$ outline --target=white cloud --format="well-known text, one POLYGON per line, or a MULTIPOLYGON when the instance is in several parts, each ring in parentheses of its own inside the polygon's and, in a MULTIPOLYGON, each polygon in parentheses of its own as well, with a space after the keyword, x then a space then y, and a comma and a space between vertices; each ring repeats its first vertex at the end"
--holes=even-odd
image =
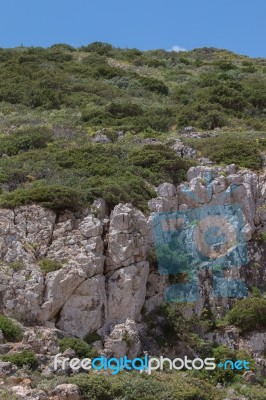
POLYGON ((188 50, 178 45, 175 45, 171 47, 172 48, 167 51, 171 51, 178 52, 182 51, 186 51, 188 50))

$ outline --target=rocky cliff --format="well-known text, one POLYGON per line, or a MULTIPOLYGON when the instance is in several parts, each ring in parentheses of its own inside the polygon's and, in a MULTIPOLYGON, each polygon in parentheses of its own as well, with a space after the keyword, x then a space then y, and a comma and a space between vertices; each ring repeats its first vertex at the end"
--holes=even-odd
MULTIPOLYGON (((79 213, 67 212, 59 215, 38 205, 22 206, 12 210, 0 209, 0 249, 1 255, 0 278, 0 312, 26 323, 44 326, 48 328, 56 328, 68 334, 83 338, 90 333, 97 331, 103 339, 105 354, 139 353, 141 348, 138 332, 143 329, 142 316, 150 313, 163 301, 165 289, 169 286, 169 276, 159 273, 155 260, 151 261, 154 250, 154 218, 159 213, 176 212, 180 210, 196 209, 217 204, 221 207, 235 205, 241 209, 244 218, 241 232, 248 249, 248 262, 245 266, 237 265, 223 271, 225 279, 237 279, 245 283, 248 290, 255 286, 266 290, 266 271, 264 267, 265 247, 262 237, 266 229, 266 174, 258 174, 245 169, 237 170, 234 164, 226 167, 193 167, 188 171, 187 182, 176 187, 172 184, 164 183, 157 188, 158 197, 149 202, 150 212, 145 215, 130 204, 118 204, 108 216, 103 200, 96 201, 91 208, 79 213), (54 270, 48 272, 41 268, 45 259, 54 270), (125 338, 126 334, 131 337, 131 346, 125 338)), ((213 313, 219 316, 223 315, 235 298, 213 296, 213 279, 212 268, 199 270, 199 295, 193 307, 193 313, 200 314, 205 307, 212 308, 213 313)))

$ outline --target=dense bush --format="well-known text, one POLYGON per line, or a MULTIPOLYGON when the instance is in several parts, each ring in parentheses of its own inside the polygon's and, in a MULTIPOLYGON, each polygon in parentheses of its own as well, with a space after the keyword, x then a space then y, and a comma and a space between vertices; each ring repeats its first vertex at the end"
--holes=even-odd
POLYGON ((18 341, 21 339, 22 335, 22 331, 20 327, 16 324, 9 318, 3 315, 0 315, 0 329, 3 333, 5 339, 9 341, 18 341))
POLYGON ((6 135, 1 138, 0 147, 0 154, 6 154, 10 156, 15 155, 20 152, 25 151, 32 149, 37 149, 46 147, 47 143, 52 140, 53 135, 51 131, 44 127, 39 127, 35 128, 30 127, 19 130, 15 133, 10 135, 6 135))
POLYGON ((99 340, 101 340, 101 336, 95 331, 90 333, 85 336, 84 341, 89 344, 90 344, 99 340))
POLYGON ((222 134, 214 137, 191 141, 190 144, 198 150, 203 155, 218 163, 229 164, 234 163, 241 167, 244 167, 253 169, 257 169, 261 168, 262 160, 260 153, 259 143, 254 139, 247 138, 242 135, 222 134))
POLYGON ((39 263, 41 271, 46 274, 50 272, 53 272, 58 270, 62 268, 62 263, 56 260, 46 259, 42 259, 39 263))
POLYGON ((77 338, 72 338, 66 337, 62 339, 59 342, 60 351, 63 352, 69 348, 74 350, 76 354, 80 359, 85 358, 89 358, 93 359, 93 358, 97 357, 98 353, 93 349, 89 345, 89 344, 82 340, 77 338))
POLYGON ((158 144, 152 145, 145 145, 142 147, 135 149, 130 152, 128 157, 128 161, 138 168, 141 168, 140 175, 142 175, 148 179, 154 184, 157 185, 161 181, 169 181, 175 184, 180 182, 181 180, 185 178, 185 174, 189 165, 188 161, 183 159, 176 156, 175 151, 171 149, 164 145, 158 144))
MULTIPOLYGON (((215 358, 216 364, 223 363, 228 360, 232 361, 233 363, 238 360, 245 360, 249 363, 247 367, 251 370, 254 370, 256 364, 254 359, 247 353, 242 350, 238 350, 232 349, 224 345, 214 346, 207 356, 215 358)), ((205 378, 206 380, 214 385, 220 384, 227 385, 231 383, 239 381, 239 375, 243 375, 246 369, 237 370, 232 368, 232 364, 229 362, 226 368, 219 368, 219 367, 212 371, 201 370, 199 373, 200 376, 205 378)))
POLYGON ((140 80, 141 84, 146 88, 151 91, 159 93, 159 94, 168 95, 169 91, 168 87, 167 86, 164 82, 154 78, 146 77, 141 77, 140 80))
POLYGON ((21 189, 17 189, 11 192, 6 192, 0 195, 0 203, 1 207, 13 208, 30 203, 39 203, 45 207, 52 209, 59 210, 65 209, 76 210, 80 208, 85 204, 85 200, 80 193, 74 190, 67 187, 55 186, 39 186, 41 187, 36 187, 25 190, 21 189))
POLYGON ((194 377, 183 374, 175 373, 169 374, 161 372, 160 374, 156 373, 150 376, 150 375, 131 372, 130 373, 120 372, 117 376, 99 375, 89 375, 81 374, 69 379, 69 383, 74 383, 78 385, 85 400, 120 400, 118 399, 130 400, 218 400, 222 399, 222 395, 209 384, 194 377))
POLYGON ((136 116, 143 114, 143 112, 142 108, 138 105, 130 102, 118 103, 113 102, 107 106, 107 111, 117 118, 129 117, 136 116))
POLYGON ((11 354, 7 354, 3 356, 1 356, 2 361, 10 362, 21 368, 24 366, 26 366, 32 369, 36 368, 38 365, 38 360, 35 354, 31 351, 24 350, 24 351, 19 352, 11 354))
POLYGON ((101 55, 110 55, 111 52, 112 54, 112 49, 113 49, 112 45, 107 43, 101 42, 93 42, 86 46, 84 46, 80 49, 83 51, 89 52, 93 52, 97 53, 101 55))
POLYGON ((265 329, 266 327, 266 300, 261 298, 253 297, 237 301, 233 308, 229 311, 228 316, 228 322, 240 328, 244 332, 256 330, 265 329))

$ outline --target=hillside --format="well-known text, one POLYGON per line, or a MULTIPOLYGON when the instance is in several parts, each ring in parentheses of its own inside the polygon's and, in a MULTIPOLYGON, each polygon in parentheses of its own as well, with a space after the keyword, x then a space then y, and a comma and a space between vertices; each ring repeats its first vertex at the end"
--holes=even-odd
POLYGON ((253 59, 213 48, 196 49, 190 52, 146 51, 113 48, 110 44, 96 42, 78 49, 61 43, 48 48, 30 48, 0 49, 0 400, 266 400, 266 59, 253 59), (162 356, 169 358, 158 371, 140 367, 147 358, 162 356), (95 357, 108 363, 108 368, 88 367, 81 363, 77 368, 71 363, 89 358, 90 363, 95 357), (116 365, 124 357, 135 361, 135 371, 128 372, 126 365, 116 365), (213 369, 203 367, 205 360, 213 360, 213 369), (172 368, 167 366, 169 359, 178 364, 172 368))
POLYGON ((129 201, 143 210, 147 209, 147 200, 154 197, 154 187, 165 181, 176 184, 184 179, 186 170, 198 161, 179 157, 173 146, 180 137, 180 129, 192 125, 197 132, 215 132, 199 140, 181 135, 183 142, 196 149, 199 157, 208 157, 216 163, 235 163, 240 166, 260 169, 262 165, 261 155, 266 145, 266 59, 253 59, 226 51, 209 48, 177 53, 160 50, 142 52, 136 49, 118 49, 104 43, 93 43, 77 49, 67 45, 55 45, 50 48, 22 48, 0 50, 0 138, 0 182, 2 193, 0 200, 1 206, 12 207, 34 201, 55 209, 73 208, 77 209, 99 197, 104 197, 111 208, 120 201, 129 201))

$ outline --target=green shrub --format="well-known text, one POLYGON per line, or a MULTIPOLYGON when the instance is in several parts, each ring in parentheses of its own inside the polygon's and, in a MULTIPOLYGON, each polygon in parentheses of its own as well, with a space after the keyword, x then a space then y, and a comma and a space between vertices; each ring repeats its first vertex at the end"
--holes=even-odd
POLYGON ((155 92, 159 94, 168 95, 169 91, 169 90, 167 86, 164 82, 154 78, 146 77, 141 77, 140 79, 140 83, 147 89, 153 92, 155 92))
POLYGON ((11 394, 10 391, 11 390, 4 389, 0 389, 0 396, 1 400, 18 400, 18 398, 15 394, 11 394))
POLYGON ((112 388, 112 384, 108 378, 101 376, 90 376, 90 377, 79 374, 77 377, 70 379, 71 383, 77 384, 85 400, 114 400, 114 397, 112 388))
POLYGON ((260 169, 262 164, 262 159, 260 153, 259 147, 255 140, 252 140, 242 135, 222 134, 221 135, 209 138, 202 138, 201 140, 197 140, 188 141, 191 145, 193 147, 200 151, 202 155, 209 158, 217 163, 230 164, 234 163, 241 167, 244 167, 254 169, 260 169))
MULTIPOLYGON (((241 350, 235 350, 231 349, 223 345, 221 345, 213 348, 212 356, 214 357, 216 364, 223 363, 227 360, 234 362, 238 360, 246 360, 249 364, 249 368, 252 370, 255 366, 255 361, 246 353, 241 350)), ((217 368, 208 375, 205 370, 203 373, 207 379, 214 384, 220 383, 224 384, 232 382, 236 379, 237 374, 242 375, 245 371, 244 369, 237 371, 231 368, 231 364, 225 369, 221 368, 217 368)))
POLYGON ((81 358, 79 359, 86 358, 90 358, 92 359, 98 356, 98 354, 96 350, 92 349, 89 345, 89 344, 82 340, 77 338, 72 338, 66 337, 59 341, 59 343, 60 351, 63 352, 68 349, 73 349, 76 353, 77 357, 81 358))
POLYGON ((75 210, 79 209, 83 205, 85 204, 85 200, 83 195, 76 191, 67 187, 57 186, 43 186, 41 187, 36 187, 24 190, 22 189, 17 189, 12 192, 6 192, 0 195, 0 203, 1 207, 8 208, 13 208, 30 203, 39 203, 43 206, 51 209, 60 210, 66 209, 75 210))
POLYGON ((13 341, 15 342, 20 340, 22 336, 22 331, 19 325, 15 324, 12 320, 7 317, 3 315, 0 315, 0 329, 3 333, 5 339, 9 341, 13 341))
POLYGON ((13 269, 14 272, 17 272, 23 270, 25 268, 25 264, 23 260, 19 260, 17 261, 13 261, 15 262, 8 263, 8 266, 13 269))
POLYGON ((93 52, 97 53, 101 55, 110 55, 111 52, 112 54, 113 47, 112 45, 104 42, 93 42, 88 45, 81 48, 82 51, 91 52, 93 52))
POLYGON ((227 121, 227 120, 224 113, 220 112, 221 111, 211 110, 213 111, 209 111, 207 114, 202 116, 199 120, 199 126, 203 129, 212 130, 218 127, 222 127, 226 125, 227 121))
POLYGON ((259 240, 263 242, 266 242, 266 232, 261 232, 259 235, 259 240))
POLYGON ((219 68, 224 71, 228 71, 236 68, 236 66, 230 61, 220 60, 222 61, 219 61, 215 62, 215 65, 219 68))
POLYGON ((262 298, 262 295, 260 289, 258 287, 254 287, 251 289, 252 297, 261 298, 262 298))
POLYGON ((238 389, 237 392, 241 395, 243 395, 246 399, 251 400, 265 400, 266 396, 266 392, 265 383, 264 386, 258 384, 256 385, 249 386, 244 382, 237 388, 238 389))
POLYGON ((233 308, 229 311, 228 316, 228 322, 240 328, 243 332, 247 332, 255 330, 258 330, 266 328, 266 300, 257 297, 249 298, 237 301, 233 308))
POLYGON ((127 102, 111 102, 107 107, 107 111, 111 114, 117 118, 129 117, 136 116, 143 114, 143 112, 142 108, 138 105, 133 103, 127 102))
POLYGON ((90 344, 99 340, 101 340, 101 336, 95 331, 90 333, 85 336, 84 341, 89 344, 90 344))
POLYGON ((69 378, 68 382, 73 383, 78 385, 85 400, 116 400, 120 399, 127 400, 222 400, 222 395, 216 389, 204 381, 182 373, 172 373, 156 372, 152 375, 143 374, 132 372, 128 373, 120 372, 116 376, 100 375, 96 375, 80 374, 74 377, 69 378))
POLYGON ((9 136, 3 137, 1 138, 0 147, 0 154, 6 154, 10 156, 15 155, 22 151, 27 151, 31 149, 37 149, 46 147, 47 143, 52 140, 52 133, 49 129, 42 127, 35 128, 29 127, 30 128, 25 128, 17 131, 13 134, 9 136))
POLYGON ((53 272, 58 270, 62 268, 62 266, 61 262, 55 260, 47 259, 42 259, 39 263, 41 271, 46 274, 50 272, 53 272))
POLYGON ((36 356, 33 352, 25 350, 25 351, 20 352, 11 354, 7 354, 3 356, 1 356, 2 361, 10 362, 21 368, 24 366, 27 366, 32 369, 36 368, 38 364, 38 360, 36 356))
POLYGON ((180 182, 184 179, 186 171, 190 165, 189 161, 176 156, 175 151, 171 149, 164 145, 158 144, 152 145, 145 145, 142 147, 134 149, 129 153, 128 157, 128 161, 134 165, 134 166, 142 169, 142 175, 147 178, 154 184, 159 184, 160 181, 167 181, 175 184, 180 182))

